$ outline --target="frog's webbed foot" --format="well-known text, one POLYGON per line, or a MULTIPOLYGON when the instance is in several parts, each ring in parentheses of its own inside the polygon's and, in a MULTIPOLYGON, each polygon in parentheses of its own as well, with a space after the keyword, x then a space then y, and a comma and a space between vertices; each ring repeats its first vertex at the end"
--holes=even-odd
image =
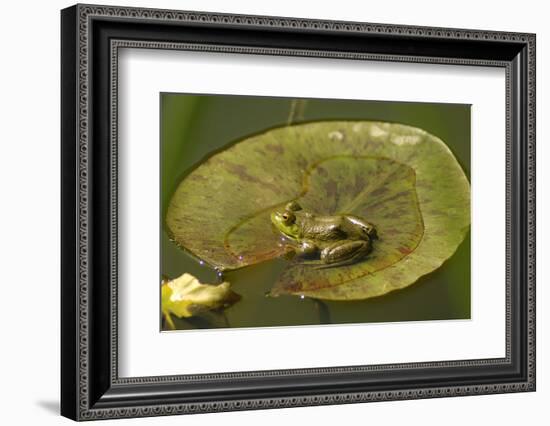
POLYGON ((320 258, 325 267, 348 265, 356 262, 362 259, 371 251, 372 247, 370 240, 354 240, 352 241, 345 241, 332 245, 326 247, 321 251, 320 258))

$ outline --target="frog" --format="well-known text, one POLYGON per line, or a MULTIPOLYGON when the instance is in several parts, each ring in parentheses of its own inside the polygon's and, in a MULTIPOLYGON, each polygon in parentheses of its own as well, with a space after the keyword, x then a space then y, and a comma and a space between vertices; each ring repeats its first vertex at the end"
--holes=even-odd
POLYGON ((297 201, 291 201, 282 208, 275 209, 270 215, 272 224, 276 231, 286 240, 290 240, 291 244, 287 248, 287 253, 304 260, 317 260, 320 267, 332 267, 352 264, 362 260, 373 250, 373 240, 378 239, 378 234, 375 225, 357 216, 348 214, 320 215, 304 210, 297 201))

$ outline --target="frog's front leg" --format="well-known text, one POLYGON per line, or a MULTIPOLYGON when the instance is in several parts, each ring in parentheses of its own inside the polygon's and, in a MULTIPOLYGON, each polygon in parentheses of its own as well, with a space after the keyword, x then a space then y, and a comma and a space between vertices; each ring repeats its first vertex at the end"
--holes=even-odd
POLYGON ((289 260, 297 258, 304 259, 319 258, 319 248, 316 244, 308 240, 304 240, 298 243, 293 243, 285 246, 285 250, 284 257, 289 260))
POLYGON ((320 258, 323 263, 327 265, 334 266, 350 264, 362 259, 365 256, 371 251, 371 244, 370 240, 344 240, 330 245, 326 247, 321 251, 320 258))
POLYGON ((316 244, 312 242, 307 240, 303 240, 296 249, 296 253, 299 257, 304 258, 310 258, 318 256, 319 252, 319 248, 316 244))

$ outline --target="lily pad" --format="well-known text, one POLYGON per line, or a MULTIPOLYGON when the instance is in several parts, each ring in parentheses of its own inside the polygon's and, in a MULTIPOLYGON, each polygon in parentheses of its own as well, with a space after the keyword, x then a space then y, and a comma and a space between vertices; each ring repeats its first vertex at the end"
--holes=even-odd
POLYGON ((273 230, 269 218, 271 211, 293 200, 298 200, 304 209, 320 215, 351 214, 361 217, 375 225, 379 236, 370 255, 362 261, 351 265, 321 269, 300 263, 291 264, 272 290, 272 294, 298 294, 321 299, 344 300, 362 299, 380 295, 412 284, 422 276, 436 269, 454 253, 469 229, 470 193, 469 183, 460 166, 444 142, 423 130, 405 125, 363 121, 329 121, 301 124, 274 129, 238 142, 207 159, 183 179, 173 196, 168 209, 166 222, 174 240, 182 247, 212 266, 224 271, 248 266, 282 255, 285 249, 278 233, 273 230))
POLYGON ((230 289, 230 282, 224 282, 217 285, 200 283, 198 279, 190 274, 186 273, 177 278, 163 283, 161 287, 161 310, 168 323, 173 328, 175 328, 170 316, 172 314, 181 318, 187 318, 198 315, 206 311, 227 307, 239 300, 240 297, 230 289))

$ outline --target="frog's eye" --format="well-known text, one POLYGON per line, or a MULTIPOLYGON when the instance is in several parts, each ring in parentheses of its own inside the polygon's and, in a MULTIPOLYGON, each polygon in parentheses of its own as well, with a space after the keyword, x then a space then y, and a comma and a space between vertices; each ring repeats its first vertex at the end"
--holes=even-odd
POLYGON ((283 220, 286 224, 292 224, 295 220, 295 216, 293 213, 289 212, 283 212, 281 216, 283 220))

